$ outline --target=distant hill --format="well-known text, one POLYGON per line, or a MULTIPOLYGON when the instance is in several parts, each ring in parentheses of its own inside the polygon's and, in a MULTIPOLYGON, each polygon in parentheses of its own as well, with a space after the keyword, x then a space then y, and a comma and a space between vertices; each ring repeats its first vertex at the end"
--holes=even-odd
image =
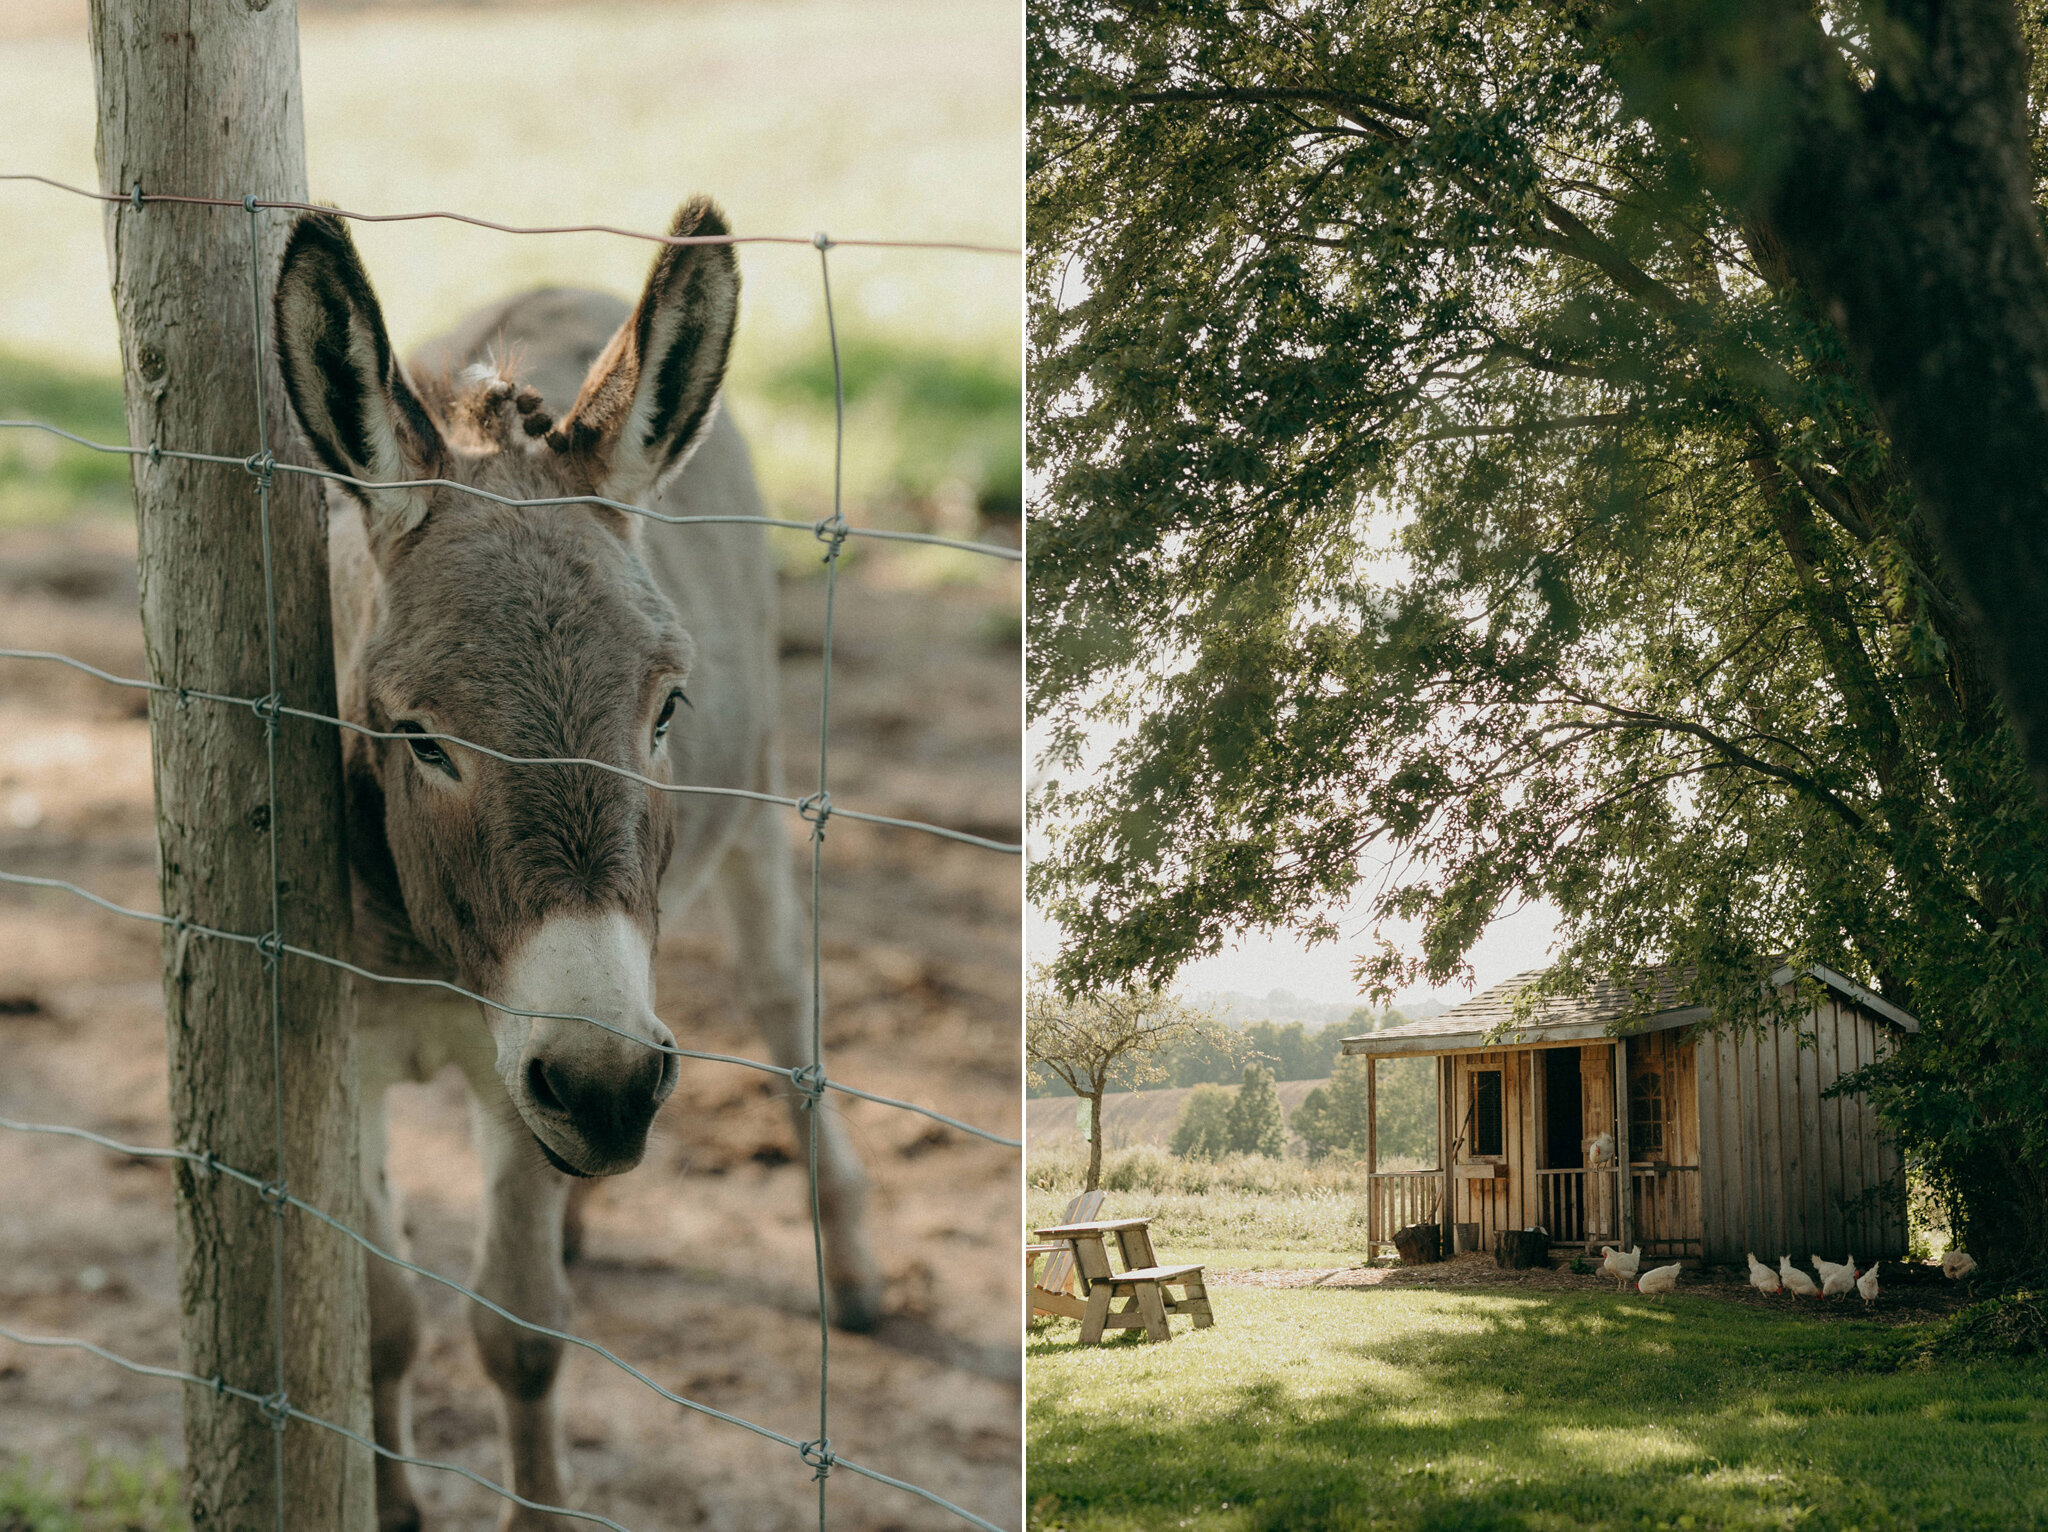
MULTIPOLYGON (((1114 1150, 1148 1143, 1165 1148, 1193 1086, 1106 1094, 1103 1101, 1104 1148, 1114 1150)), ((1077 1098, 1070 1096, 1029 1099, 1026 1104, 1026 1145, 1029 1152, 1082 1143, 1077 1098)), ((1284 1113, 1290 1117, 1311 1091, 1328 1080, 1300 1080, 1280 1082, 1276 1087, 1284 1113)))

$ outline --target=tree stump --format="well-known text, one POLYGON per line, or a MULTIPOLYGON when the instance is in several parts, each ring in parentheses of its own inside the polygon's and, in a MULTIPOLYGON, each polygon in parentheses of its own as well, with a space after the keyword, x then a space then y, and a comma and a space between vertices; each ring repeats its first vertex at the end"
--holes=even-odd
POLYGON ((1502 1230, 1497 1234, 1493 1251, 1498 1267, 1521 1269, 1548 1265, 1549 1253, 1549 1237, 1546 1230, 1535 1228, 1522 1230, 1502 1230))
POLYGON ((1441 1228, 1434 1224, 1416 1224, 1399 1229, 1393 1236, 1393 1241, 1403 1266, 1434 1263, 1441 1259, 1441 1228))

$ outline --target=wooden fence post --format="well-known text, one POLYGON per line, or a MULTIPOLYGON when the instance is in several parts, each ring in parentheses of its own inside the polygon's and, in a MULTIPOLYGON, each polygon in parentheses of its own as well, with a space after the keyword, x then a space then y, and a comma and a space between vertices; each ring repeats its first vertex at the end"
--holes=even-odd
MULTIPOLYGON (((167 928, 164 953, 173 1141, 274 1182, 353 1226, 361 1226, 352 996, 342 972, 282 956, 274 1058, 272 979, 257 948, 167 928)), ((335 707, 324 511, 316 480, 279 474, 270 489, 270 596, 257 475, 241 466, 134 458, 142 614, 151 678, 170 685, 258 699, 272 693, 270 621, 275 616, 276 695, 289 705, 332 714, 335 707)), ((279 926, 289 944, 346 957, 350 927, 338 740, 331 726, 276 719, 274 825, 270 742, 254 708, 157 695, 151 713, 163 911, 196 924, 253 935, 273 929, 272 840, 276 836, 279 926)), ((306 189, 295 0, 187 0, 175 7, 92 0, 90 30, 97 91, 100 182, 107 190, 304 200, 306 189)), ((258 367, 269 448, 289 459, 293 437, 269 342, 268 303, 290 214, 159 202, 109 205, 106 227, 131 441, 250 458, 260 450, 258 367)), ((252 1188, 182 1163, 175 1181, 182 1366, 269 1397, 282 1386, 291 1406, 368 1435, 367 1328, 363 1257, 358 1247, 297 1211, 273 1211, 252 1188), (274 1303, 273 1238, 282 1239, 282 1306, 274 1303)), ((335 1434, 196 1387, 184 1397, 188 1500, 196 1532, 284 1527, 296 1532, 362 1532, 376 1524, 369 1452, 335 1434)))

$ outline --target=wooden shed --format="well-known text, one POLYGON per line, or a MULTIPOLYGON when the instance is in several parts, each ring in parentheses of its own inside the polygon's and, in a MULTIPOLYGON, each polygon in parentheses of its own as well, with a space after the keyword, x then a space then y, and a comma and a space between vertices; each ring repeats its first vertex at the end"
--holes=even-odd
MULTIPOLYGON (((1864 1096, 1823 1097, 1828 1085, 1881 1056, 1917 1020, 1836 972, 1818 964, 1800 972, 1819 982, 1824 997, 1798 1019, 1760 1032, 1705 1031, 1706 1008, 1675 1003, 1688 975, 1674 967, 1648 971, 1635 986, 1603 984, 1582 998, 1543 1000, 1517 1021, 1516 997, 1541 971, 1519 975, 1438 1016, 1343 1040, 1343 1052, 1366 1057, 1374 1123, 1368 1142, 1369 1238, 1376 1248, 1410 1223, 1440 1223, 1446 1249, 1490 1249, 1499 1231, 1542 1227, 1556 1246, 1642 1245, 1644 1255, 1740 1264, 1748 1250, 1762 1258, 1854 1255, 1861 1264, 1906 1254, 1903 1202, 1894 1194, 1899 1156, 1864 1096), (1377 1060, 1418 1055, 1434 1058, 1438 1106, 1436 1168, 1380 1173, 1378 1159, 1377 1060)), ((1783 990, 1798 976, 1783 967, 1769 981, 1783 990)))

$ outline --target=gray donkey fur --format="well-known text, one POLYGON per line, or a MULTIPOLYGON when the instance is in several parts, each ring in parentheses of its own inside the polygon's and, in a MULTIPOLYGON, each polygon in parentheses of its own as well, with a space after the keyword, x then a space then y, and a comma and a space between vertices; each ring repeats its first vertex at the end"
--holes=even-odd
MULTIPOLYGON (((517 1016, 443 992, 359 983, 364 1165, 373 1241, 398 1250, 401 1225, 385 1178, 385 1090, 456 1063, 468 1082, 487 1184, 472 1285, 513 1314, 560 1329, 569 1320, 561 1235, 572 1178, 630 1170, 679 1069, 653 1005, 652 955, 659 917, 715 893, 731 910, 741 991, 777 1064, 810 1063, 807 923, 792 883, 783 809, 741 800, 661 792, 590 767, 511 766, 449 742, 343 734, 358 963, 384 973, 451 980, 514 1009, 596 1016, 618 1030, 517 1016)), ((331 495, 332 582, 341 709, 350 721, 405 735, 451 734, 515 756, 600 759, 666 781, 778 792, 775 586, 760 526, 670 527, 601 507, 507 508, 447 489, 351 489, 331 495)), ((595 494, 676 514, 762 514, 745 444, 716 404, 738 303, 731 246, 663 247, 638 307, 581 291, 538 291, 480 312, 402 368, 393 357, 375 296, 341 219, 312 213, 295 225, 279 275, 275 333, 288 392, 307 442, 330 469, 370 481, 442 477, 518 498, 595 494)), ((472 1306, 471 1323, 486 1370, 500 1391, 510 1486, 533 1501, 564 1503, 552 1387, 562 1345, 472 1306)), ((863 1230, 863 1177, 834 1116, 821 1113, 820 1191, 836 1320, 857 1329, 877 1319, 877 1279, 863 1230)), ((415 1301, 405 1273, 370 1262, 374 1423, 379 1443, 410 1453, 405 1377, 418 1343, 415 1301)), ((379 1459, 377 1489, 382 1532, 421 1526, 404 1467, 379 1459)), ((674 234, 722 234, 718 211, 700 198, 678 211, 674 234)), ((527 1532, 569 1522, 511 1507, 503 1525, 527 1532)))

